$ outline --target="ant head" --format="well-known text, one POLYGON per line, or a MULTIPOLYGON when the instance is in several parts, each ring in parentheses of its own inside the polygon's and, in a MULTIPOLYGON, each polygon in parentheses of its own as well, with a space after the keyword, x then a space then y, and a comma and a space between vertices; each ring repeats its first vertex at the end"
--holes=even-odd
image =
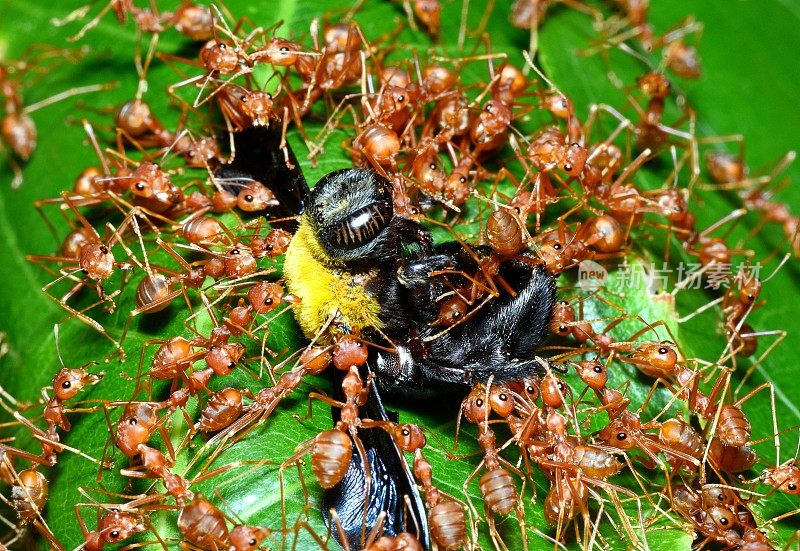
POLYGON ((242 525, 237 525, 230 533, 230 540, 231 548, 237 551, 254 551, 260 546, 262 541, 270 535, 270 531, 261 527, 242 525))
POLYGON ((53 391, 56 398, 61 401, 69 399, 77 395, 80 390, 87 385, 92 385, 98 383, 104 375, 102 373, 97 375, 88 373, 82 368, 62 368, 57 374, 53 380, 53 391))
POLYGON ((403 424, 395 427, 394 433, 395 439, 399 446, 403 451, 412 452, 422 448, 426 445, 426 438, 420 427, 414 424, 403 424))
POLYGON ((490 389, 489 398, 490 406, 495 413, 499 416, 505 418, 509 417, 513 412, 515 408, 514 401, 510 392, 509 389, 502 386, 492 385, 490 389))
POLYGON ((270 42, 265 52, 265 56, 268 62, 276 66, 291 66, 297 63, 300 57, 300 46, 283 38, 273 38, 270 42))
POLYGON ((739 286, 739 299, 743 304, 748 305, 753 304, 757 299, 760 294, 762 287, 762 282, 758 279, 754 273, 740 273, 742 274, 737 274, 736 279, 739 286))
POLYGON ((246 185, 240 189, 237 195, 237 205, 243 212, 259 212, 271 207, 277 206, 279 203, 274 194, 271 190, 259 182, 254 181, 246 185))
POLYGON ((260 125, 267 126, 272 115, 274 102, 272 94, 261 90, 255 90, 247 93, 239 98, 243 112, 254 120, 254 125, 260 125))
POLYGON ((640 88, 645 95, 654 99, 664 99, 669 95, 671 87, 670 83, 662 73, 655 71, 653 71, 640 78, 638 82, 640 88))
POLYGON ((488 418, 491 410, 491 406, 486 399, 486 388, 482 385, 476 385, 467 397, 462 404, 462 410, 465 417, 469 422, 476 424, 486 421, 488 418))
POLYGON ((548 407, 553 408, 560 408, 564 403, 566 396, 569 391, 569 387, 562 380, 550 373, 548 373, 542 380, 540 384, 541 397, 544 404, 548 407))
POLYGON ((369 354, 368 349, 360 339, 353 335, 345 335, 338 339, 333 348, 333 361, 336 368, 342 370, 347 370, 351 366, 360 366, 366 363, 369 354))
POLYGON ((604 365, 597 360, 586 360, 574 364, 581 380, 594 390, 601 390, 606 386, 608 379, 608 374, 604 365))
POLYGON ((239 58, 235 48, 230 43, 220 40, 209 40, 203 47, 200 52, 199 57, 206 69, 210 72, 225 74, 229 74, 234 72, 238 69, 239 63, 239 58))

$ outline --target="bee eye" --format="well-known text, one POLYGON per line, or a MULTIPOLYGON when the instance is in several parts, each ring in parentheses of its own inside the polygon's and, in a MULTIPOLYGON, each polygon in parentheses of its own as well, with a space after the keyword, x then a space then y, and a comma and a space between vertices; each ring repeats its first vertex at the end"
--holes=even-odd
POLYGON ((391 204, 387 202, 375 202, 356 211, 334 226, 324 229, 330 241, 339 247, 350 250, 357 248, 373 240, 390 222, 393 214, 391 204))

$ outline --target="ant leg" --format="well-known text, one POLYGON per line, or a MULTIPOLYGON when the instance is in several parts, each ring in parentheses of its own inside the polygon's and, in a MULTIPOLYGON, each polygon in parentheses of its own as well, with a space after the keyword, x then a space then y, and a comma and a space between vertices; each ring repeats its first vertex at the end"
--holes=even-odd
POLYGON ((734 391, 734 395, 738 395, 744 384, 751 375, 781 342, 786 338, 787 334, 786 330, 773 330, 769 331, 761 331, 739 335, 743 338, 748 337, 777 336, 774 342, 769 345, 769 346, 747 370, 744 374, 740 382, 734 391))
POLYGON ((62 277, 46 285, 42 288, 42 292, 48 297, 70 313, 69 319, 75 317, 98 332, 110 341, 114 346, 119 356, 120 361, 125 361, 126 355, 119 342, 110 335, 100 323, 80 311, 76 310, 65 301, 58 298, 50 293, 48 289, 64 278, 62 277))

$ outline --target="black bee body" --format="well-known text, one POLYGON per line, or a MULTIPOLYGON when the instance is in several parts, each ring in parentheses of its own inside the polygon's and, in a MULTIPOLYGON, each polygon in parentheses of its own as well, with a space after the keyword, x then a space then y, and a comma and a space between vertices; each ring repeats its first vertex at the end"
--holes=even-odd
MULTIPOLYGON (((509 260, 501 265, 500 274, 515 290, 516 294, 496 297, 446 332, 434 324, 438 315, 436 300, 452 289, 453 279, 459 279, 458 273, 475 274, 480 267, 460 243, 433 244, 429 233, 414 221, 393 216, 391 183, 371 171, 348 169, 329 174, 320 181, 311 194, 304 223, 309 223, 318 239, 318 249, 312 253, 334 268, 349 274, 352 286, 362 285, 366 295, 377 303, 380 326, 358 328, 365 332, 376 328, 369 338, 389 337, 390 342, 384 344, 395 352, 375 349, 373 365, 379 390, 411 397, 429 397, 466 391, 476 382, 485 382, 491 377, 498 382, 527 377, 536 373, 540 364, 533 361, 534 351, 544 337, 555 298, 555 280, 531 261, 509 260), (443 270, 456 274, 448 279, 433 275, 443 270)), ((472 253, 482 257, 491 254, 487 247, 478 247, 472 253)), ((305 331, 313 335, 319 327, 313 325, 305 331)), ((348 305, 337 305, 338 311, 344 311, 348 305)))
MULTIPOLYGON (((440 284, 426 286, 414 296, 414 289, 405 289, 417 304, 413 318, 414 328, 394 340, 394 353, 376 349, 374 367, 377 383, 382 392, 409 397, 429 397, 467 390, 477 382, 486 382, 491 376, 496 383, 528 377, 541 371, 540 364, 534 361, 535 351, 545 336, 555 298, 555 280, 541 268, 519 260, 509 260, 502 267, 499 274, 517 291, 515 296, 502 296, 491 300, 466 320, 446 330, 433 324, 437 316, 437 309, 429 307, 446 289, 440 284), (422 303, 427 303, 427 308, 421 309, 422 303)), ((475 273, 471 258, 464 254, 461 244, 445 244, 434 248, 436 264, 443 265, 448 258, 452 266, 467 273, 475 273)), ((488 253, 487 249, 477 248, 476 254, 488 253)))

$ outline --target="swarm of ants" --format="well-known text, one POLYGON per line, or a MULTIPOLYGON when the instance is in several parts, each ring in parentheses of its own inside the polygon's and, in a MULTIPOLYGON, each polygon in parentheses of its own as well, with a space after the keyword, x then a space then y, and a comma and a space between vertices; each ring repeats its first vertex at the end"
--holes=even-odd
MULTIPOLYGON (((753 175, 745 162, 743 136, 700 136, 698 113, 671 80, 696 79, 703 73, 695 43, 703 25, 690 17, 660 34, 649 22, 646 1, 620 0, 597 7, 575 0, 554 3, 589 16, 600 36, 584 53, 604 59, 610 83, 624 91, 629 105, 592 104, 585 116, 537 65, 536 50, 551 2, 530 0, 455 8, 435 0, 365 1, 314 16, 308 29, 285 29, 267 13, 237 14, 231 5, 100 0, 52 22, 71 31, 70 44, 35 47, 18 60, 0 63, 2 142, 16 186, 35 186, 23 169, 36 148, 36 126, 29 113, 77 95, 101 96, 113 83, 72 88, 30 104, 25 99, 56 64, 86 64, 94 34, 119 24, 135 28, 135 83, 127 101, 99 110, 86 98, 75 119, 95 160, 56 196, 39 199, 34 206, 59 240, 57 250, 31 252, 27 259, 50 276, 41 291, 63 314, 52 331, 60 366, 40 366, 53 380, 35 396, 15 396, 0 387, 0 404, 7 415, 0 452, 3 546, 98 550, 147 546, 209 550, 302 549, 659 549, 660 533, 698 549, 787 549, 800 543, 785 527, 800 510, 781 497, 800 495, 800 468, 780 450, 794 428, 779 422, 773 383, 747 384, 786 337, 786 331, 752 325, 763 285, 800 254, 800 216, 775 197, 794 152, 753 175), (416 324, 397 338, 385 311, 338 297, 340 311, 309 313, 310 289, 330 274, 308 270, 299 277, 290 250, 312 225, 350 252, 390 227, 410 233, 423 252, 406 253, 390 271, 403 287, 434 289, 412 312, 416 324), (490 332, 485 340, 510 342, 503 328, 477 323, 522 295, 519 280, 528 277, 557 282, 555 301, 542 286, 535 350, 519 344, 500 350, 509 366, 484 371, 456 365, 453 376, 426 372, 432 382, 452 384, 444 397, 417 380, 385 382, 396 361, 429 362, 466 326, 490 332), (333 226, 305 187, 307 178, 354 166, 369 171, 388 193, 333 226), (487 31, 495 20, 531 32, 523 53, 499 50, 487 31), (711 194, 724 194, 738 206, 715 222, 701 227, 696 214, 711 194), (67 326, 96 341, 96 356, 65 360, 67 326), (781 247, 760 258, 751 244, 768 224, 786 235, 781 247), (373 3, 385 4, 397 16, 390 31, 376 34, 365 16, 373 3), (611 52, 627 54, 642 64, 641 77, 627 83, 613 70, 611 52), (700 351, 685 346, 681 326, 705 319, 709 345, 700 351), (761 217, 752 233, 733 241, 733 229, 748 212, 761 217), (769 432, 759 433, 750 415, 769 410, 769 432), (163 90, 150 83, 157 66, 172 76, 163 90), (667 175, 657 186, 638 177, 648 169, 667 175), (458 263, 436 262, 446 241, 458 263), (432 47, 408 49, 408 32, 432 47), (431 260, 424 277, 405 265, 431 260)), ((335 210, 356 202, 357 190, 340 197, 335 210)), ((378 272, 381 263, 371 258, 363 273, 378 272)))

